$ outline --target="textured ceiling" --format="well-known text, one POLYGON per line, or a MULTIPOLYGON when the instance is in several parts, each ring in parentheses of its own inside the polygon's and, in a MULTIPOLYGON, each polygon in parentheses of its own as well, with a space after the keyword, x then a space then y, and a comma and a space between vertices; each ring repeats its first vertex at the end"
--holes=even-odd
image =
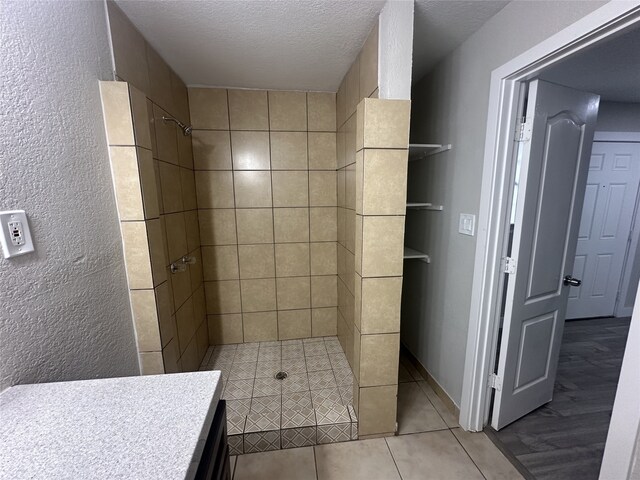
POLYGON ((560 64, 544 72, 540 78, 581 90, 599 94, 606 101, 629 102, 640 102, 640 28, 637 28, 593 47, 583 53, 572 56, 560 64))
POLYGON ((117 4, 138 28, 149 42, 188 85, 206 85, 249 88, 324 91, 336 91, 343 77, 358 53, 384 4, 385 0, 205 0, 117 0, 117 4))
MULTIPOLYGON (((115 0, 120 7, 153 46, 187 84, 270 89, 336 91, 340 82, 359 51, 386 0, 115 0)), ((454 0, 416 0, 413 79, 418 80, 439 60, 460 44, 509 2, 505 1, 483 0, 462 1, 454 0)))
POLYGON ((477 30, 488 20, 508 4, 508 1, 483 0, 460 1, 456 0, 415 0, 414 38, 413 55, 414 59, 413 72, 413 78, 414 82, 422 78, 441 59, 462 43, 477 30))

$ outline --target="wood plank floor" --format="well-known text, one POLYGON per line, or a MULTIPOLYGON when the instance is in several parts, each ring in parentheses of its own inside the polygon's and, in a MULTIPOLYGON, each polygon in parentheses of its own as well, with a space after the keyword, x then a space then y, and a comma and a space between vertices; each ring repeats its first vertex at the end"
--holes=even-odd
POLYGON ((553 401, 497 432, 487 432, 501 444, 501 449, 520 462, 527 477, 539 480, 575 479, 588 480, 598 478, 629 326, 631 318, 607 318, 569 321, 565 325, 553 401))

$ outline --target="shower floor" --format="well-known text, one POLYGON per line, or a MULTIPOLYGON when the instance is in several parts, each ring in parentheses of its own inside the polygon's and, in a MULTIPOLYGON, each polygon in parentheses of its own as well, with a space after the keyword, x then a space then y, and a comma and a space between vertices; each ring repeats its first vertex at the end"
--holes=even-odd
POLYGON ((231 455, 347 441, 357 439, 357 419, 352 405, 353 391, 353 374, 338 339, 334 336, 308 339, 249 343, 210 347, 202 363, 201 370, 222 370, 223 392, 222 397, 227 403, 227 434, 231 455), (287 376, 281 380, 274 378, 278 372, 286 372, 287 376))

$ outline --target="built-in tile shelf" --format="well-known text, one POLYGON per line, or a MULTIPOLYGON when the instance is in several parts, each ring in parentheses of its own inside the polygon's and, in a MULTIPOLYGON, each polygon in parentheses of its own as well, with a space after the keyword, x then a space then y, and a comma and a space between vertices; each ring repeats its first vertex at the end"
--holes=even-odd
POLYGON ((419 160, 451 149, 453 145, 449 144, 409 144, 409 161, 419 160))
POLYGON ((423 210, 442 211, 444 206, 440 205, 435 205, 431 203, 417 202, 409 202, 405 205, 407 209, 418 210, 423 210))
POLYGON ((428 254, 418 251, 404 245, 404 250, 403 257, 405 260, 412 259, 417 259, 422 261, 426 263, 430 263, 431 261, 430 257, 428 254))

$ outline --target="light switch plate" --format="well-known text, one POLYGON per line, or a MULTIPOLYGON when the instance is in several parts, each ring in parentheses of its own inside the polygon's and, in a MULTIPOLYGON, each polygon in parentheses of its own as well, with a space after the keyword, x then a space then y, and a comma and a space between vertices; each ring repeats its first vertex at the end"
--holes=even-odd
POLYGON ((459 221, 459 233, 465 235, 473 236, 475 233, 475 218, 476 218, 474 214, 469 214, 461 213, 459 221))
POLYGON ((4 258, 10 258, 34 251, 34 248, 30 232, 26 214, 24 210, 15 210, 13 211, 6 211, 0 212, 0 227, 1 233, 0 237, 4 258))

